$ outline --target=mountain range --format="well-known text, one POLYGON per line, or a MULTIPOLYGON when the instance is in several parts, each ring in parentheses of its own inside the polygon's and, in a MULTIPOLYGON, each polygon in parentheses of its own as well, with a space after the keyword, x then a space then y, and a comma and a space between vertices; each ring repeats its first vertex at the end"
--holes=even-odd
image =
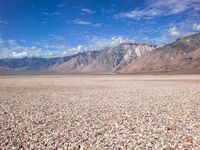
POLYGON ((96 51, 88 51, 76 54, 71 56, 52 58, 30 58, 26 57, 22 58, 18 58, 0 59, 0 74, 164 74, 168 73, 173 74, 196 74, 200 73, 200 33, 198 33, 178 39, 175 41, 166 45, 158 47, 159 46, 154 45, 135 43, 124 43, 114 47, 107 47, 103 49, 96 51))
POLYGON ((181 74, 185 73, 190 74, 195 74, 200 73, 200 33, 178 39, 172 43, 166 45, 162 47, 160 47, 141 57, 135 61, 135 62, 128 65, 119 72, 123 73, 128 73, 126 74, 133 73, 137 73, 141 74, 148 73, 166 73, 181 74))

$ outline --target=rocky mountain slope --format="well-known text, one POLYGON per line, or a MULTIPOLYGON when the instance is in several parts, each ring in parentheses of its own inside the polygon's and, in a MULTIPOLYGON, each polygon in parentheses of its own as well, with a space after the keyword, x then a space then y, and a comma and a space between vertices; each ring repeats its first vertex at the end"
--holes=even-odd
POLYGON ((6 59, 0 59, 0 73, 6 74, 13 73, 30 73, 35 72, 35 73, 39 72, 46 73, 67 74, 78 73, 111 73, 122 68, 128 64, 132 62, 137 58, 151 51, 157 47, 154 45, 140 44, 130 43, 124 43, 120 45, 115 47, 110 47, 97 51, 89 51, 70 56, 54 58, 29 58, 27 57, 19 59, 14 58, 6 59))
POLYGON ((99 51, 92 51, 81 53, 67 61, 59 65, 56 65, 56 67, 53 67, 53 70, 59 73, 110 73, 120 69, 124 67, 135 60, 136 58, 141 56, 151 51, 157 47, 154 45, 140 44, 126 43, 125 43, 118 46, 110 48, 106 48, 99 51))
POLYGON ((74 56, 66 56, 66 57, 48 58, 38 58, 34 57, 30 58, 28 57, 20 58, 16 58, 0 59, 0 74, 34 74, 42 74, 53 73, 52 69, 50 69, 51 67, 62 63, 67 61, 73 57, 74 56))
POLYGON ((196 34, 179 39, 174 42, 159 48, 158 48, 151 52, 137 59, 136 60, 135 62, 128 65, 121 70, 119 71, 122 73, 128 73, 126 74, 133 73, 184 73, 200 73, 200 54, 199 56, 200 50, 200 33, 196 34))
POLYGON ((55 63, 60 59, 56 58, 52 58, 50 59, 42 58, 33 58, 23 57, 25 58, 17 59, 13 58, 9 59, 2 59, 0 60, 1 68, 9 68, 10 70, 15 69, 15 70, 20 69, 34 70, 38 70, 48 68, 48 66, 49 66, 55 63))
POLYGON ((10 59, 0 59, 0 74, 18 73, 22 73, 26 72, 30 73, 35 72, 63 74, 99 74, 110 73, 133 74, 148 74, 163 73, 161 74, 169 73, 173 74, 182 73, 200 73, 200 33, 185 37, 184 37, 162 47, 157 48, 155 45, 142 44, 130 43, 123 43, 118 46, 105 48, 101 50, 97 51, 90 51, 79 53, 75 55, 63 57, 53 58, 32 58, 10 59))

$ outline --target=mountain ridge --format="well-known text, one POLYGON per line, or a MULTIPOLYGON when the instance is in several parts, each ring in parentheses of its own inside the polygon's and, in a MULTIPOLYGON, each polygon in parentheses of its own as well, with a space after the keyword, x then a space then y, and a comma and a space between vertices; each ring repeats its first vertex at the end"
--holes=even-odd
POLYGON ((103 73, 107 72, 110 73, 121 68, 125 66, 129 63, 133 61, 138 57, 143 54, 156 48, 156 46, 152 45, 144 44, 124 43, 114 47, 109 48, 105 48, 97 52, 94 51, 80 54, 78 57, 75 57, 68 61, 62 64, 56 68, 55 69, 56 72, 67 73, 95 73, 93 72, 99 73, 103 73))
MULTIPOLYGON (((194 51, 198 50, 200 47, 200 33, 188 36, 178 39, 173 42, 166 45, 162 47, 160 47, 138 59, 133 63, 128 65, 119 72, 122 73, 128 74, 147 73, 163 73, 167 72, 176 73, 182 73, 180 72, 186 73, 186 72, 190 73, 191 71, 188 72, 187 70, 189 66, 189 63, 188 65, 184 67, 183 65, 179 63, 179 59, 183 59, 183 58, 188 56, 194 51)), ((196 67, 190 65, 191 69, 188 70, 194 70, 191 72, 196 73, 200 73, 199 71, 197 72, 195 71, 196 67)), ((192 57, 194 57, 193 54, 192 57)))
POLYGON ((179 73, 200 73, 199 65, 200 63, 200 33, 199 33, 177 39, 173 42, 163 46, 159 47, 155 45, 151 45, 144 43, 132 43, 126 42, 113 47, 107 47, 100 50, 94 51, 88 51, 69 56, 64 57, 50 58, 39 58, 35 57, 31 58, 27 57, 19 59, 15 58, 7 59, 0 59, 0 73, 6 74, 13 73, 27 73, 38 72, 46 74, 150 74, 161 74, 170 73, 174 74, 179 73))

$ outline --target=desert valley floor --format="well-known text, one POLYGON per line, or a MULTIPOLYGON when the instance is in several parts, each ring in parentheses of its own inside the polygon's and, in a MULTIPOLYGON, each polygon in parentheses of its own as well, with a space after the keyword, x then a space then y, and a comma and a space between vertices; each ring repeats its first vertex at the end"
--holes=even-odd
POLYGON ((152 76, 148 75, 144 76, 118 75, 76 75, 72 76, 4 76, 0 77, 0 149, 64 149, 114 149, 190 149, 200 149, 200 76, 196 75, 152 76))

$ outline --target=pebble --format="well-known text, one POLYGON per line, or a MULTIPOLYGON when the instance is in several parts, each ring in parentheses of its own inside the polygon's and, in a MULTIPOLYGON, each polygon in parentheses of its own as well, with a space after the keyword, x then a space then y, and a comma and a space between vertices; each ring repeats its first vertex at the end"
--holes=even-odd
POLYGON ((200 88, 200 76, 118 76, 114 75, 110 76, 100 76, 94 75, 92 76, 30 76, 0 77, 0 149, 45 149, 92 150, 107 149, 105 150, 126 149, 164 149, 168 150, 179 149, 200 149, 200 88))

